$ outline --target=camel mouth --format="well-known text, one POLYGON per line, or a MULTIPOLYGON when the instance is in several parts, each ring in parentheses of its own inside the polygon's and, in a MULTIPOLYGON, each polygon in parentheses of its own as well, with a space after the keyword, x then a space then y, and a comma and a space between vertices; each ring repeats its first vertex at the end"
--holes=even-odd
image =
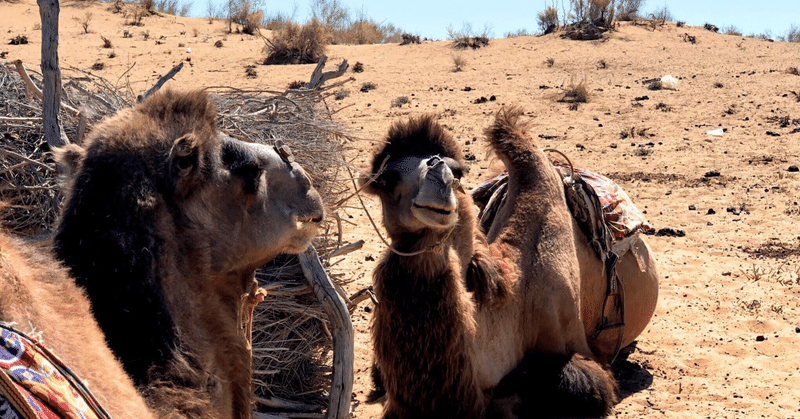
POLYGON ((415 203, 415 204, 412 205, 416 208, 430 211, 447 216, 453 213, 453 211, 437 208, 426 206, 419 205, 415 203))

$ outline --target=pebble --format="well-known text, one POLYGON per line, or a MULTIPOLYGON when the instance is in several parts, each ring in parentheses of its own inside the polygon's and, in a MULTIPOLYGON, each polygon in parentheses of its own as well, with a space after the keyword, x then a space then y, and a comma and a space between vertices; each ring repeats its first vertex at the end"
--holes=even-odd
POLYGON ((713 177, 718 177, 720 176, 720 172, 717 170, 712 170, 705 173, 704 177, 708 178, 713 177))
POLYGON ((799 169, 797 165, 790 165, 787 170, 790 172, 800 172, 800 167, 799 169))
POLYGON ((709 208, 707 212, 707 215, 712 215, 716 213, 714 209, 713 208, 709 208))
POLYGON ((756 337, 756 341, 759 342, 761 342, 766 340, 765 336, 761 335, 759 335, 756 337))
POLYGON ((696 210, 696 206, 694 205, 689 205, 688 209, 692 211, 696 210))

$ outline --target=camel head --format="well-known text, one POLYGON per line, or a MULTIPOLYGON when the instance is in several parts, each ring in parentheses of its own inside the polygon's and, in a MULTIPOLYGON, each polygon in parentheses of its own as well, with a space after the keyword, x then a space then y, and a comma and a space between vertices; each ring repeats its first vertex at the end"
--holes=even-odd
POLYGON ((391 127, 384 146, 373 157, 371 174, 361 176, 361 182, 366 192, 377 195, 381 198, 386 229, 394 239, 403 233, 415 233, 425 230, 450 230, 458 221, 459 200, 457 194, 464 194, 459 182, 464 172, 461 154, 453 140, 431 116, 424 116, 395 124, 391 127), (372 179, 377 172, 377 177, 372 179))
POLYGON ((110 346, 136 384, 147 386, 154 377, 161 382, 172 381, 208 394, 221 417, 240 417, 229 409, 249 415, 250 360, 239 331, 238 305, 252 283, 254 271, 280 253, 303 252, 317 231, 324 214, 321 197, 287 147, 280 144, 273 147, 239 141, 217 132, 215 109, 205 93, 159 92, 135 107, 124 110, 96 126, 82 147, 71 145, 58 153, 59 166, 67 177, 66 200, 54 242, 55 251, 90 298, 93 310, 110 346), (181 365, 194 365, 195 375, 184 374, 181 365))

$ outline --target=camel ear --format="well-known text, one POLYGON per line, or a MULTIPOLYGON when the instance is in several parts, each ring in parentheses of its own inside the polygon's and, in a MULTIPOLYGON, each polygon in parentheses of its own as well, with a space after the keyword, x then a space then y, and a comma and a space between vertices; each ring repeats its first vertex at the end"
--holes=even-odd
POLYGON ((386 171, 370 182, 373 177, 368 174, 361 174, 358 179, 358 184, 362 189, 363 192, 374 195, 381 193, 391 193, 400 181, 400 176, 398 173, 391 171, 386 171))
POLYGON ((183 136, 175 140, 171 149, 168 161, 170 172, 175 183, 176 194, 183 195, 194 187, 200 180, 202 169, 203 152, 201 148, 201 144, 198 138, 195 134, 191 133, 183 136))
POLYGON ((66 189, 70 182, 79 171, 85 156, 85 150, 81 147, 75 144, 69 144, 62 147, 53 149, 56 165, 56 169, 58 178, 58 182, 62 189, 66 189))

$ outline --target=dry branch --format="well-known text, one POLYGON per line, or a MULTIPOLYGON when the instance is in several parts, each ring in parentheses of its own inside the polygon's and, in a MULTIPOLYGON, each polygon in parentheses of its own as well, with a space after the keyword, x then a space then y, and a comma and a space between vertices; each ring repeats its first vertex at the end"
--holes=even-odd
POLYGON ((313 247, 309 247, 306 251, 299 255, 302 268, 305 275, 329 317, 332 328, 334 350, 333 367, 333 375, 330 394, 330 403, 326 415, 326 419, 338 419, 348 418, 350 414, 350 402, 353 385, 353 370, 354 336, 353 327, 349 313, 346 306, 328 277, 313 247))
POLYGON ((327 60, 327 56, 323 54, 311 76, 309 83, 305 85, 306 89, 312 90, 316 89, 330 79, 342 76, 346 71, 349 65, 345 59, 339 65, 336 70, 330 71, 323 73, 322 71, 327 60))
POLYGON ((177 66, 173 67, 168 73, 163 76, 149 89, 143 94, 137 97, 137 102, 140 103, 146 98, 152 94, 160 89, 165 83, 176 75, 183 67, 184 63, 180 62, 177 66))

